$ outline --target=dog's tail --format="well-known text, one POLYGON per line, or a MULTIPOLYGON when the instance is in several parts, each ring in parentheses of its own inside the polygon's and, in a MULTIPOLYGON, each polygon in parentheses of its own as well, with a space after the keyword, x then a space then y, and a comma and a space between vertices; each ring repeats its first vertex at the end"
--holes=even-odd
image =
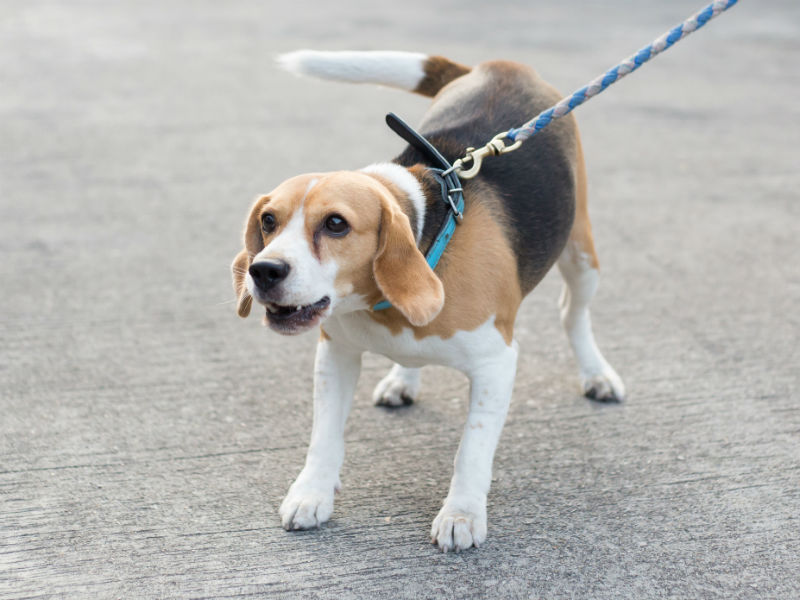
POLYGON ((419 53, 388 51, 326 51, 300 50, 278 56, 277 61, 286 70, 295 74, 315 77, 324 79, 357 83, 371 83, 398 88, 431 97, 453 80, 470 72, 470 68, 440 56, 430 56, 419 53))

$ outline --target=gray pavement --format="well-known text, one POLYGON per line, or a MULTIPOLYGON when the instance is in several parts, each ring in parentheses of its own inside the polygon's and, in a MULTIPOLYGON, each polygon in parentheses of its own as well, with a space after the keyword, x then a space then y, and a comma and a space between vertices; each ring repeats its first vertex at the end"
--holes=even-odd
POLYGON ((589 167, 591 209, 604 277, 592 313, 600 346, 628 384, 629 400, 618 406, 601 406, 580 398, 574 364, 556 314, 559 280, 551 274, 524 303, 516 330, 522 351, 513 404, 497 455, 485 548, 443 556, 427 543, 428 528, 445 493, 465 412, 467 383, 462 375, 438 368, 424 371, 422 399, 412 408, 393 411, 372 408, 368 394, 390 363, 381 357, 368 357, 347 431, 347 456, 334 518, 322 531, 290 534, 280 528, 276 508, 302 461, 310 429, 314 335, 285 339, 235 315, 227 265, 239 248, 239 230, 252 197, 299 171, 354 168, 395 155, 402 144, 381 122, 389 109, 415 122, 427 101, 397 91, 299 80, 275 70, 271 56, 297 47, 413 50, 444 54, 467 63, 504 56, 530 64, 568 93, 700 7, 696 2, 480 2, 324 3, 5 0, 0 12, 0 598, 314 597, 323 598, 800 598, 800 352, 798 237, 800 233, 800 5, 793 1, 745 2, 577 111, 589 167))

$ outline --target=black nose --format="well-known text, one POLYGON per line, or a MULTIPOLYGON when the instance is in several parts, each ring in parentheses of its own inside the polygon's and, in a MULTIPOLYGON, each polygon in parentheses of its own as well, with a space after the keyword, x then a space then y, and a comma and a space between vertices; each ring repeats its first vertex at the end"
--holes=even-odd
POLYGON ((254 281, 255 285, 260 289, 266 291, 272 288, 286 278, 290 270, 289 264, 281 260, 272 259, 268 260, 263 260, 253 263, 249 268, 249 272, 254 281))

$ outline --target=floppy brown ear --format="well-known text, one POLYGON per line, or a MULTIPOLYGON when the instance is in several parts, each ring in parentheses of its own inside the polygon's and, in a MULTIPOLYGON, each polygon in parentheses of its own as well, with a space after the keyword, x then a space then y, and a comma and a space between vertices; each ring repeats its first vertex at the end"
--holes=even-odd
POLYGON ((258 199, 252 208, 245 225, 244 238, 244 249, 237 254, 231 266, 234 290, 237 296, 237 314, 243 318, 248 316, 252 305, 252 299, 245 284, 245 278, 253 257, 264 248, 260 227, 260 212, 263 205, 269 198, 263 197, 258 199))
POLYGON ((427 263, 424 256, 418 249, 407 217, 392 199, 384 197, 382 201, 382 213, 381 228, 378 243, 378 250, 373 263, 373 269, 376 282, 386 299, 407 318, 413 326, 424 326, 433 320, 440 312, 444 304, 444 289, 442 283, 427 263))
POLYGON ((249 252, 245 249, 240 252, 235 258, 231 266, 233 281, 233 285, 237 298, 237 313, 241 318, 248 317, 252 303, 252 298, 247 290, 245 283, 245 277, 251 261, 250 260, 249 252))

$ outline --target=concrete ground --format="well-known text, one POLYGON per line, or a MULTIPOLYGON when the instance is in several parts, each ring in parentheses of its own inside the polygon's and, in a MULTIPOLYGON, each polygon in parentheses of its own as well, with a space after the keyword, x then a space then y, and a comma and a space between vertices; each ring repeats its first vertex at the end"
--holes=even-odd
POLYGON ((460 374, 436 368, 425 371, 419 404, 396 412, 372 407, 369 392, 390 364, 381 357, 368 357, 347 431, 348 454, 333 520, 319 532, 287 533, 278 525, 277 506, 302 462, 310 428, 314 334, 286 340, 235 316, 228 266, 240 244, 240 230, 251 199, 297 172, 359 167, 395 155, 403 144, 381 121, 390 109, 415 122, 428 101, 400 92, 295 79, 274 69, 271 56, 294 48, 391 48, 440 53, 467 63, 504 56, 530 64, 568 93, 698 9, 698 2, 480 2, 324 3, 5 0, 0 8, 0 598, 788 598, 800 596, 800 318, 800 149, 800 4, 791 0, 744 2, 578 111, 589 168, 591 209, 604 276, 592 313, 599 344, 628 384, 628 402, 600 406, 580 397, 575 366, 557 318, 558 277, 552 273, 523 304, 516 329, 522 352, 513 405, 497 454, 489 511, 489 540, 480 550, 442 556, 428 542, 429 525, 445 493, 465 413, 467 382, 460 374))

